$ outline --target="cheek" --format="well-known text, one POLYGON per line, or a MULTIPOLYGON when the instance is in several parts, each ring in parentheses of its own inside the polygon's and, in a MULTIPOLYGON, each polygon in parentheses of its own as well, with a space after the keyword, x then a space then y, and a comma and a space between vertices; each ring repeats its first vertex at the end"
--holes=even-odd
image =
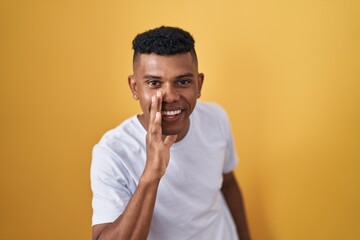
POLYGON ((189 102, 193 102, 196 101, 198 95, 198 91, 196 89, 192 89, 192 90, 187 92, 185 96, 185 97, 189 102))
POLYGON ((148 112, 151 105, 151 99, 154 94, 152 94, 149 92, 142 92, 139 101, 140 99, 140 104, 143 111, 144 112, 148 112))

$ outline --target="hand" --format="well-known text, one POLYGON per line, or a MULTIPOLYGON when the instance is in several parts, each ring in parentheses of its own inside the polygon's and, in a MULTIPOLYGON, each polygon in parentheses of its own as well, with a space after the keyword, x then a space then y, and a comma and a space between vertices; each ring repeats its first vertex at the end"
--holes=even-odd
POLYGON ((143 175, 146 179, 151 180, 160 180, 163 175, 164 175, 169 162, 170 154, 170 148, 172 144, 176 141, 177 135, 162 136, 161 121, 162 95, 160 91, 158 91, 157 94, 152 97, 152 101, 150 111, 150 116, 148 129, 146 139, 146 146, 147 156, 145 168, 143 175))

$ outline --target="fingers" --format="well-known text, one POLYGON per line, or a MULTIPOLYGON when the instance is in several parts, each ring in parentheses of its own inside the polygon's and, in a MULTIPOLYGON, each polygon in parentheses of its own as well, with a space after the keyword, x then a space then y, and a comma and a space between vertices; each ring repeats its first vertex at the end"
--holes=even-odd
POLYGON ((156 112, 161 112, 161 105, 162 99, 161 92, 159 91, 157 91, 157 94, 153 96, 152 96, 151 100, 150 113, 149 125, 150 124, 153 122, 154 122, 156 116, 156 112))
POLYGON ((150 122, 154 120, 156 112, 160 112, 161 114, 162 102, 162 93, 159 91, 157 91, 156 95, 152 96, 152 100, 150 108, 150 122))
POLYGON ((157 111, 157 100, 156 96, 152 96, 151 101, 150 112, 149 125, 149 129, 150 127, 153 123, 155 119, 155 115, 157 111))
POLYGON ((171 145, 176 141, 177 137, 177 135, 169 135, 164 138, 163 139, 162 132, 161 126, 162 118, 161 120, 162 99, 163 97, 161 91, 157 91, 156 95, 152 96, 151 108, 150 109, 149 131, 152 136, 151 138, 154 139, 159 140, 164 139, 164 145, 170 148, 171 145))
POLYGON ((152 96, 152 100, 150 110, 149 129, 148 129, 151 134, 158 140, 160 140, 162 135, 161 126, 161 110, 162 100, 162 96, 160 91, 158 91, 156 95, 152 96))
POLYGON ((176 141, 177 137, 177 135, 167 135, 164 140, 164 145, 168 147, 169 148, 170 148, 172 144, 176 141))
POLYGON ((157 91, 157 95, 156 95, 158 100, 157 109, 157 111, 161 113, 162 105, 162 97, 163 99, 162 93, 161 91, 157 91))

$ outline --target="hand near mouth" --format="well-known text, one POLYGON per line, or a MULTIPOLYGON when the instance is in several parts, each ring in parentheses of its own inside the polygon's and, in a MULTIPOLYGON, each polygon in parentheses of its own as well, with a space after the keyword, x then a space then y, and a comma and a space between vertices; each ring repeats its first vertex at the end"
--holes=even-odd
POLYGON ((177 135, 173 135, 163 136, 162 134, 161 123, 162 119, 161 115, 162 103, 162 95, 160 91, 158 91, 157 94, 152 97, 152 101, 150 111, 150 116, 148 129, 146 139, 146 146, 147 156, 145 168, 142 176, 149 180, 160 180, 163 175, 164 175, 169 162, 170 154, 170 148, 172 144, 176 141, 177 135))

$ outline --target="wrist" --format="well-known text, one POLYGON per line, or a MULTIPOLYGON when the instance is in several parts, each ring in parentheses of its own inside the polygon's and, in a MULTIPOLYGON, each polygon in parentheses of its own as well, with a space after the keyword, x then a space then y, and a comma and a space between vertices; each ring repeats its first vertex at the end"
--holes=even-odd
POLYGON ((139 184, 153 185, 153 184, 158 185, 160 183, 161 177, 152 176, 151 174, 147 174, 144 172, 140 178, 139 180, 139 184))

